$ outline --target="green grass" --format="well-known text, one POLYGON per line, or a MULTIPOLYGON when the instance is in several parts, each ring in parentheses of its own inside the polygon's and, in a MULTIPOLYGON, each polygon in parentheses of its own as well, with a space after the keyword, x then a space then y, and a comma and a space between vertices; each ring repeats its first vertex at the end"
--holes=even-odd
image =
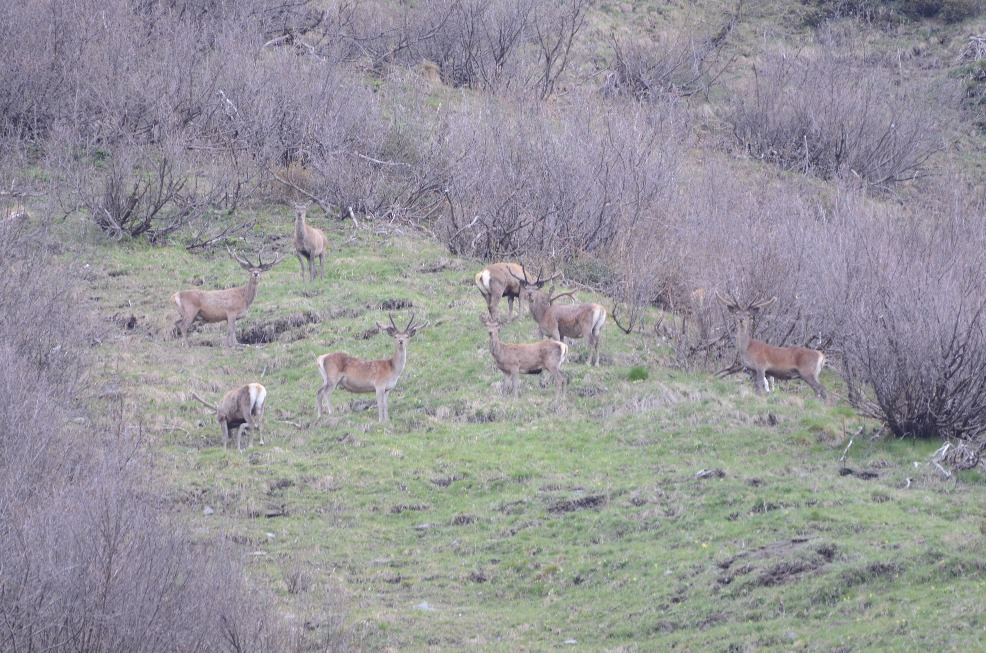
MULTIPOLYGON (((840 463, 849 435, 873 426, 843 404, 823 405, 802 383, 786 383, 771 395, 759 398, 741 375, 723 380, 667 368, 671 355, 650 335, 604 330, 602 366, 587 368, 584 342, 573 345, 568 400, 557 406, 549 377, 522 377, 520 400, 504 396, 477 318, 485 308, 470 279, 481 262, 457 259, 423 238, 365 228, 353 235, 348 223, 313 220, 333 242, 324 279, 303 284, 290 248, 290 220, 275 214, 260 227, 288 257, 262 279, 257 300, 236 331, 308 311, 321 319, 285 329, 273 343, 229 349, 221 346, 225 325, 199 327, 185 349, 169 335, 175 317, 169 296, 199 278, 206 289, 245 283, 245 273, 223 253, 199 254, 138 244, 88 244, 87 292, 106 323, 92 386, 116 381, 139 414, 157 462, 154 483, 202 538, 223 535, 240 545, 253 580, 273 593, 285 618, 301 626, 307 643, 345 641, 365 650, 543 650, 575 643, 583 650, 971 650, 981 643, 986 617, 981 606, 986 570, 981 558, 986 520, 981 478, 967 474, 945 481, 928 463, 933 444, 859 437, 840 463), (390 400, 391 422, 378 425, 372 396, 335 392, 332 415, 315 421, 316 355, 336 350, 373 358, 391 356, 394 342, 384 334, 361 338, 397 299, 414 305, 393 312, 399 325, 413 313, 432 324, 410 341, 407 367, 390 400), (191 390, 214 400, 232 386, 258 380, 269 388, 264 447, 224 452, 215 418, 190 398, 191 390), (700 469, 722 472, 699 478, 700 469)), ((527 315, 503 328, 504 341, 535 340, 535 326, 527 315)))

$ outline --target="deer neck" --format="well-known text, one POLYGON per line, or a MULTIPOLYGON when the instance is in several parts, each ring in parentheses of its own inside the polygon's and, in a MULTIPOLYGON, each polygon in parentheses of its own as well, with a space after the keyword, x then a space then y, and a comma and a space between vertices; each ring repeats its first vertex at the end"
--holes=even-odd
POLYGON ((742 356, 746 356, 752 339, 750 334, 751 324, 746 320, 740 320, 737 326, 736 341, 737 350, 742 356))
POLYGON ((404 369, 407 354, 406 343, 402 343, 398 341, 395 348, 395 352, 391 360, 395 377, 399 377, 404 369))
POLYGON ((536 322, 540 323, 549 305, 549 297, 545 292, 539 290, 532 295, 529 302, 532 315, 536 322))
POLYGON ((305 235, 306 228, 305 218, 304 214, 297 214, 295 222, 295 237, 299 240, 303 240, 305 235))
POLYGON ((243 293, 245 304, 247 307, 251 305, 255 298, 259 282, 259 277, 251 275, 251 277, 248 283, 244 288, 244 293, 243 293))

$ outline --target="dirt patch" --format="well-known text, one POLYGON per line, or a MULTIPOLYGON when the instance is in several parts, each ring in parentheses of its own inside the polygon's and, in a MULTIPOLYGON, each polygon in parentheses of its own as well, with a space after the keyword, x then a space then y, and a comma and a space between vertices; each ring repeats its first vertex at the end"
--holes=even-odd
POLYGON ((462 526, 471 524, 477 521, 478 519, 476 516, 467 514, 461 514, 455 516, 450 523, 455 526, 462 526))
POLYGON ((548 512, 552 514, 562 514, 584 509, 593 509, 601 507, 607 503, 605 495, 590 495, 581 498, 561 501, 554 504, 548 508, 548 512))
POLYGON ((719 568, 727 572, 716 579, 718 585, 728 585, 738 577, 752 575, 752 579, 743 584, 748 587, 771 587, 797 581, 801 576, 818 569, 829 563, 834 559, 837 549, 833 543, 814 543, 808 538, 794 538, 740 553, 718 563, 719 568))
MULTIPOLYGON (((307 325, 320 323, 322 319, 318 313, 307 311, 258 323, 243 331, 238 336, 238 341, 243 344, 260 344, 274 342, 282 338, 281 336, 293 330, 307 325)), ((304 334, 300 333, 289 339, 296 340, 303 338, 304 334)))
POLYGON ((403 298, 390 298, 382 301, 379 306, 379 309, 389 311, 394 311, 412 308, 414 307, 413 301, 403 298))
POLYGON ((466 475, 457 473, 446 477, 439 477, 431 479, 432 483, 439 487, 449 487, 453 482, 464 479, 466 475))
POLYGON ((398 515, 408 511, 423 511, 428 510, 428 506, 423 504, 416 504, 412 505, 400 504, 391 507, 389 511, 392 514, 398 515))

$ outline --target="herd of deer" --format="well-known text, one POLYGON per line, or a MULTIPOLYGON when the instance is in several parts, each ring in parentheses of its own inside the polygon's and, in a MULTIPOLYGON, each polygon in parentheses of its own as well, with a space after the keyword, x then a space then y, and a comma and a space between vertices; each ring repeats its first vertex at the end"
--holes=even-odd
MULTIPOLYGON (((554 378, 557 398, 565 398, 568 379, 561 370, 570 350, 564 339, 586 338, 589 365, 598 365, 601 330, 608 315, 604 307, 598 303, 556 304, 557 299, 574 296, 572 292, 553 294, 553 287, 543 291, 544 286, 560 276, 560 272, 546 279, 530 276, 523 266, 515 263, 493 263, 475 275, 475 283, 486 302, 488 316, 479 317, 488 330, 490 354, 505 377, 504 391, 519 395, 519 374, 538 374, 545 370, 554 378), (508 321, 512 321, 514 300, 518 300, 518 318, 525 300, 544 340, 531 343, 504 343, 499 336, 498 304, 505 296, 508 301, 508 321)), ((323 383, 316 394, 317 413, 320 420, 323 406, 331 413, 330 397, 337 386, 354 393, 376 393, 379 422, 389 420, 387 401, 389 391, 395 387, 405 367, 408 341, 430 323, 416 324, 413 313, 407 325, 399 331, 391 314, 389 327, 376 322, 376 328, 395 338, 396 350, 390 359, 366 360, 337 351, 315 358, 323 383)), ((727 298, 717 293, 717 300, 735 315, 738 361, 753 373, 756 393, 771 390, 766 378, 783 379, 803 378, 823 400, 827 392, 817 379, 824 362, 822 352, 800 347, 774 347, 750 337, 752 320, 756 313, 777 299, 757 300, 743 307, 731 296, 727 298)), ((227 321, 227 346, 236 345, 235 322, 246 315, 255 298, 261 274, 281 262, 281 254, 265 264, 261 255, 256 265, 228 249, 230 256, 251 275, 246 286, 220 290, 183 290, 171 296, 179 314, 174 331, 188 346, 188 333, 194 324, 227 321)), ((251 429, 248 446, 252 446, 254 430, 260 435, 260 445, 264 444, 261 431, 267 390, 259 383, 247 383, 228 392, 216 406, 192 393, 193 398, 215 411, 227 448, 230 428, 237 428, 237 448, 241 451, 243 430, 251 429)), ((306 224, 306 206, 296 206, 294 243, 303 279, 313 282, 320 273, 324 278, 324 258, 328 239, 322 231, 306 224)))

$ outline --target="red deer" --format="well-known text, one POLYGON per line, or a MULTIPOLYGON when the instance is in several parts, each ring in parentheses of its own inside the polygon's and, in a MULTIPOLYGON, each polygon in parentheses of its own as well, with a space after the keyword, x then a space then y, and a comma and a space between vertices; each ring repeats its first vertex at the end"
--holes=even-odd
POLYGON ((506 383, 505 392, 509 391, 512 386, 514 398, 519 396, 519 373, 540 374, 542 370, 547 370, 554 378, 556 385, 556 399, 565 397, 568 379, 560 370, 568 355, 568 346, 561 342, 552 340, 542 340, 536 343, 508 344, 501 341, 499 337, 500 323, 480 316, 480 320, 488 329, 490 350, 498 368, 504 373, 506 383))
POLYGON ((332 413, 330 398, 335 388, 341 384, 342 388, 354 393, 376 392, 379 422, 389 421, 387 400, 389 391, 395 387, 405 367, 408 341, 418 332, 428 326, 428 322, 414 326, 414 314, 403 330, 398 330, 390 314, 390 326, 385 327, 378 322, 376 324, 378 331, 385 331, 397 341, 394 355, 390 359, 372 360, 360 359, 341 352, 332 353, 319 356, 316 360, 318 368, 323 380, 323 384, 316 394, 318 417, 321 418, 323 398, 328 413, 332 413))
POLYGON ((537 281, 531 282, 523 280, 530 277, 525 274, 524 279, 515 277, 524 289, 531 313, 543 337, 561 341, 565 338, 586 338, 589 349, 589 365, 599 365, 601 331, 608 314, 602 305, 594 303, 586 303, 575 305, 554 305, 554 301, 563 296, 573 294, 569 292, 552 295, 553 287, 546 292, 540 289, 557 275, 542 281, 539 273, 537 281))
POLYGON ((266 396, 267 392, 265 387, 258 383, 249 383, 229 391, 220 402, 218 406, 210 404, 193 392, 192 397, 216 413, 223 435, 223 448, 227 450, 230 428, 237 428, 237 449, 242 452, 242 436, 244 429, 250 428, 250 439, 247 447, 252 447, 254 430, 260 435, 260 445, 265 445, 261 430, 266 396))
POLYGON ((301 276, 305 281, 305 265, 306 259, 308 264, 309 280, 314 281, 316 277, 315 259, 318 259, 320 272, 324 279, 324 258, 328 240, 321 230, 305 224, 307 207, 303 205, 295 205, 296 212, 294 244, 301 267, 301 276))
POLYGON ((264 264, 261 256, 256 266, 227 248, 228 253, 242 267, 250 273, 250 279, 246 286, 214 291, 186 290, 173 293, 172 298, 181 317, 175 322, 175 330, 183 337, 183 345, 188 346, 188 333, 195 322, 213 323, 227 321, 227 346, 236 346, 235 327, 236 320, 247 315, 250 306, 255 298, 261 273, 270 269, 282 260, 282 255, 276 255, 274 261, 264 264))
MULTIPOLYGON (((518 316, 523 313, 521 279, 530 280, 524 271, 522 266, 515 263, 503 262, 491 264, 475 275, 475 282, 486 302, 491 320, 497 320, 497 308, 501 297, 506 297, 508 301, 508 322, 513 320, 513 299, 518 298, 518 316)), ((552 279, 561 274, 557 273, 552 279)))
POLYGON ((770 390, 767 379, 768 376, 783 380, 799 378, 803 379, 823 401, 827 399, 826 391, 819 381, 819 374, 823 366, 825 358, 822 352, 802 347, 780 347, 767 344, 751 337, 752 320, 758 312, 775 302, 777 297, 755 300, 744 308, 731 296, 727 299, 717 292, 716 299, 732 313, 737 323, 736 342, 739 362, 745 368, 753 372, 755 393, 760 394, 770 390))

